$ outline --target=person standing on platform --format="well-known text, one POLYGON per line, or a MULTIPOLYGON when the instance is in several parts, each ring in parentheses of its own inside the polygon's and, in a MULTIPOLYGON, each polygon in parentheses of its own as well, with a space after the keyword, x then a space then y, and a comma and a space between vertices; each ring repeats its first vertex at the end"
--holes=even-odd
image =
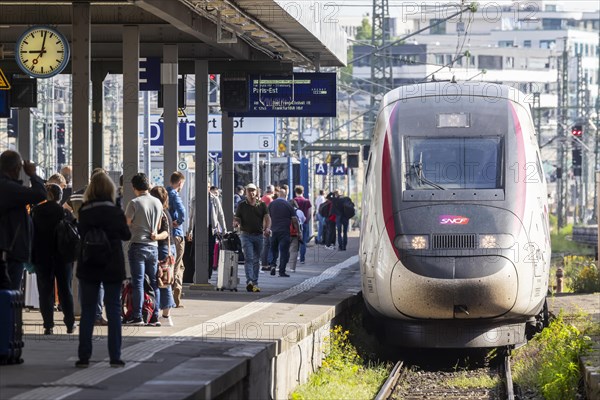
POLYGON ((110 177, 105 174, 96 174, 92 179, 84 194, 84 203, 80 209, 79 220, 79 230, 82 238, 95 227, 104 231, 110 245, 110 251, 106 253, 106 263, 104 268, 100 268, 92 261, 84 260, 80 255, 76 274, 81 292, 81 307, 82 311, 79 330, 78 360, 75 365, 80 368, 88 367, 92 352, 92 340, 96 315, 96 309, 101 283, 104 288, 104 300, 108 322, 108 350, 111 367, 125 367, 125 362, 121 360, 122 327, 121 316, 121 286, 126 277, 125 264, 122 242, 131 239, 131 234, 123 211, 115 205, 116 195, 116 188, 110 177))
POLYGON ((336 198, 333 201, 333 206, 332 211, 335 215, 335 219, 337 234, 338 248, 341 252, 346 250, 348 238, 347 235, 349 223, 349 219, 346 215, 344 208, 346 203, 353 204, 350 198, 343 196, 343 191, 338 189, 336 198))
POLYGON ((271 267, 271 275, 276 275, 277 260, 280 256, 279 265, 279 277, 291 277, 286 272, 286 267, 289 260, 290 238, 290 224, 294 224, 294 228, 299 231, 298 221, 294 209, 287 201, 288 185, 282 185, 279 193, 279 197, 271 202, 269 206, 269 211, 272 221, 272 226, 271 248, 272 258, 270 263, 271 267))
POLYGON ((37 204, 45 199, 47 195, 43 180, 36 175, 36 165, 29 161, 23 161, 19 153, 8 149, 0 155, 0 271, 0 280, 4 281, 3 285, 13 290, 20 290, 25 263, 30 261, 32 236, 32 222, 27 209, 28 205, 37 204), (25 187, 19 179, 22 170, 30 177, 31 187, 25 187), (10 285, 6 280, 7 274, 10 280, 10 285))
POLYGON ((236 209, 237 211, 238 204, 243 200, 245 200, 244 191, 244 187, 240 185, 239 184, 236 188, 236 193, 234 196, 234 213, 236 209))
MULTIPOLYGON (((291 272, 295 272, 298 259, 298 253, 300 244, 302 240, 302 227, 299 232, 292 222, 290 225, 290 250, 289 269, 291 272)), ((293 198, 288 201, 294 209, 295 213, 298 220, 298 226, 301 228, 306 220, 304 215, 302 211, 298 208, 298 204, 293 198)))
POLYGON ((223 234, 226 230, 226 224, 223 209, 219 197, 212 192, 209 187, 208 194, 208 209, 209 213, 208 218, 208 278, 211 279, 213 270, 214 256, 214 248, 216 240, 216 236, 223 234))
MULTIPOLYGON (((261 263, 261 271, 270 271, 269 258, 268 260, 269 255, 270 245, 270 237, 265 236, 263 239, 263 244, 260 257, 261 263)), ((274 185, 267 185, 265 190, 265 194, 261 197, 261 201, 268 207, 270 203, 273 199, 274 185)))
POLYGON ((63 190, 63 196, 61 202, 61 206, 64 206, 69 199, 73 192, 72 183, 71 184, 72 174, 71 167, 69 166, 63 166, 65 167, 61 168, 60 173, 64 178, 65 180, 66 186, 63 190))
POLYGON ((184 307, 181 301, 183 286, 183 275, 185 268, 183 262, 183 258, 185 247, 183 227, 186 216, 185 208, 179 193, 182 189, 185 182, 185 177, 181 172, 176 171, 171 174, 170 181, 171 185, 166 188, 169 195, 169 210, 173 223, 173 233, 175 240, 176 253, 174 273, 175 277, 173 285, 173 294, 175 301, 176 307, 184 307))
POLYGON ((268 237, 271 233, 271 220, 267 206, 262 202, 258 200, 256 184, 251 183, 246 186, 246 199, 240 202, 236 211, 233 222, 234 229, 239 227, 241 233, 240 237, 245 261, 246 287, 247 291, 252 292, 261 292, 258 286, 259 264, 260 253, 262 248, 263 236, 268 237))
POLYGON ((75 325, 74 308, 72 286, 73 260, 66 261, 61 258, 57 243, 56 229, 60 221, 64 219, 74 221, 72 213, 59 205, 62 197, 62 188, 58 185, 50 182, 47 186, 47 201, 43 202, 35 207, 32 212, 32 216, 34 227, 34 233, 32 261, 35 267, 39 296, 40 311, 43 317, 44 335, 53 335, 54 321, 54 307, 55 279, 58 290, 58 295, 68 335, 74 332, 75 325))
POLYGON ((312 209, 312 205, 311 201, 303 196, 304 187, 301 185, 297 185, 294 190, 296 197, 293 199, 297 202, 298 207, 302 212, 306 220, 302 222, 302 235, 300 239, 300 246, 299 250, 300 256, 300 263, 303 264, 305 263, 305 259, 307 246, 310 236, 310 229, 312 221, 311 216, 312 209))
MULTIPOLYGON (((156 235, 153 234, 152 238, 158 241, 158 255, 159 263, 175 253, 175 247, 173 241, 173 237, 172 233, 173 229, 171 218, 168 209, 168 194, 165 188, 161 186, 155 186, 150 190, 150 194, 159 200, 163 206, 163 210, 161 214, 161 221, 156 235)), ((169 326, 173 326, 173 322, 170 315, 170 309, 175 307, 175 304, 172 291, 172 285, 167 285, 164 287, 159 288, 160 293, 158 305, 159 309, 162 310, 161 325, 169 326)))
MULTIPOLYGON (((132 235, 129 246, 128 255, 131 272, 131 281, 133 288, 133 312, 130 319, 124 321, 125 324, 134 325, 145 325, 142 316, 142 310, 144 295, 144 275, 148 275, 151 285, 155 292, 158 303, 160 298, 157 282, 158 252, 158 242, 151 237, 159 230, 162 208, 161 201, 149 194, 149 182, 147 176, 143 173, 135 174, 131 181, 136 197, 128 203, 125 214, 132 235)), ((156 306, 154 312, 148 324, 159 327, 158 310, 156 306)))
POLYGON ((323 233, 325 222, 325 218, 320 215, 319 211, 321 206, 325 201, 324 191, 319 189, 319 194, 315 201, 315 206, 313 214, 317 221, 317 236, 315 240, 316 244, 324 244, 324 237, 323 233))

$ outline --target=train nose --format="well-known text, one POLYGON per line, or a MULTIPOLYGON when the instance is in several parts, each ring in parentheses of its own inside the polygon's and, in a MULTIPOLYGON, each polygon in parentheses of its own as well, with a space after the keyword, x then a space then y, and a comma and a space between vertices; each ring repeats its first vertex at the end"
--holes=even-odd
POLYGON ((448 275, 439 273, 426 275, 415 273, 400 262, 395 265, 390 283, 390 288, 394 304, 398 311, 409 317, 431 319, 468 319, 497 317, 510 311, 516 302, 518 290, 518 282, 516 268, 509 259, 498 256, 483 256, 481 257, 436 257, 429 260, 426 264, 439 271, 448 271, 448 275), (488 269, 483 266, 494 264, 494 273, 487 275, 478 274, 479 270, 488 269))

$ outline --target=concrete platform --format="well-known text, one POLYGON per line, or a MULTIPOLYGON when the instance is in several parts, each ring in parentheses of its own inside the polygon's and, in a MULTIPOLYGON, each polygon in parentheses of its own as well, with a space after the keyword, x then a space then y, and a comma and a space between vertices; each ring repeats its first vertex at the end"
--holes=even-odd
MULTIPOLYGON (((122 359, 126 362, 126 368, 109 368, 105 327, 97 327, 91 364, 88 369, 77 369, 74 365, 77 358, 78 334, 67 335, 60 313, 55 313, 55 335, 44 336, 41 316, 38 310, 24 312, 25 346, 22 365, 0 366, 0 399, 147 399, 157 395, 171 400, 193 398, 202 399, 219 398, 230 399, 251 398, 255 399, 286 398, 296 385, 304 381, 321 363, 323 337, 328 335, 332 320, 357 301, 360 284, 357 254, 358 238, 352 234, 347 251, 327 250, 321 246, 309 247, 305 265, 298 262, 296 272, 286 279, 264 273, 259 276, 260 293, 246 293, 243 265, 239 269, 240 284, 237 292, 208 290, 185 290, 184 307, 172 310, 173 327, 123 327, 122 359)), ((212 284, 217 283, 214 274, 212 284)))

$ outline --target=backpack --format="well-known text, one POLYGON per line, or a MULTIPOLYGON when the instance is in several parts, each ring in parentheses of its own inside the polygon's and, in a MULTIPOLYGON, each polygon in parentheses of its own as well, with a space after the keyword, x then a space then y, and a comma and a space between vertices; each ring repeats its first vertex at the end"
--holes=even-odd
MULTIPOLYGON (((144 296, 142 306, 142 319, 145 324, 148 324, 154 312, 155 307, 157 307, 155 294, 153 289, 151 286, 149 277, 145 273, 144 278, 144 296)), ((132 319, 133 307, 133 286, 130 280, 124 287, 121 294, 122 312, 122 316, 124 320, 132 319)))
MULTIPOLYGON (((112 247, 104 229, 97 227, 93 227, 86 232, 81 244, 81 260, 84 264, 99 267, 104 267, 110 260, 109 256, 112 252, 112 247)), ((96 203, 91 203, 81 208, 81 211, 98 206, 105 206, 107 205, 114 206, 113 202, 98 202, 96 203)))
POLYGON ((55 234, 57 254, 62 261, 67 262, 74 262, 77 258, 79 254, 80 242, 80 235, 77 226, 74 221, 64 218, 59 222, 55 228, 55 234))
POLYGON ((331 202, 330 200, 326 200, 323 204, 321 204, 318 211, 321 216, 325 218, 328 218, 330 214, 331 202))
POLYGON ((355 211, 355 206, 351 199, 348 197, 346 197, 343 202, 343 213, 346 218, 350 219, 355 216, 356 212, 355 211))
POLYGON ((110 256, 112 249, 109 240, 104 230, 98 227, 92 227, 86 234, 82 242, 81 255, 81 259, 84 264, 99 267, 105 266, 110 260, 110 256))

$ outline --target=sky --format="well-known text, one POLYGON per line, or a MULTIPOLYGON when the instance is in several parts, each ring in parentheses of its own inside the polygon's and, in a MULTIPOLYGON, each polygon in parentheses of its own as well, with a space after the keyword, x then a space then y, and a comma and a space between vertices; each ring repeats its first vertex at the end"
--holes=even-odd
MULTIPOLYGON (((361 16, 372 12, 372 0, 333 0, 323 2, 324 5, 333 4, 333 8, 328 8, 325 12, 334 13, 341 17, 357 16, 361 16)), ((461 5, 461 0, 388 0, 390 10, 390 14, 394 14, 395 9, 397 13, 401 9, 403 4, 405 8, 420 4, 437 5, 452 4, 461 5)), ((547 3, 554 3, 562 5, 564 9, 572 11, 595 11, 599 9, 599 0, 565 0, 563 1, 550 1, 547 3)), ((489 3, 503 5, 507 5, 514 2, 524 4, 529 3, 525 0, 520 1, 500 0, 493 1, 483 0, 479 0, 479 4, 489 3)), ((469 0, 464 3, 469 4, 469 0)))

